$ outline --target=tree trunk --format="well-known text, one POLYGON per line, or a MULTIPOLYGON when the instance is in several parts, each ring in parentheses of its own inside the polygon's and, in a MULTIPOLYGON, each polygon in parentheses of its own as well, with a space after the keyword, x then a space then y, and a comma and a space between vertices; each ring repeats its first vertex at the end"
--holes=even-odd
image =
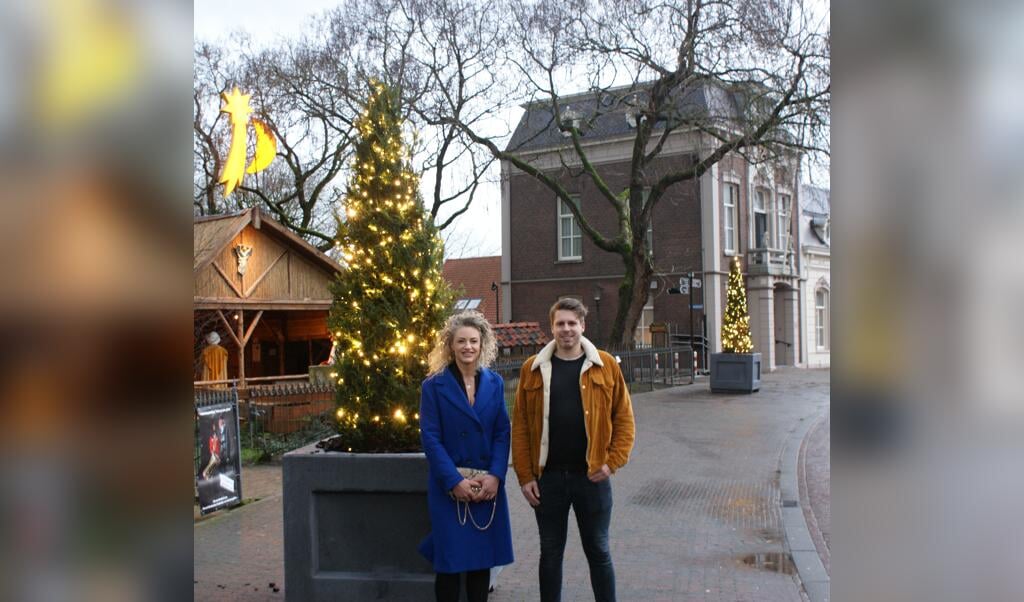
POLYGON ((653 267, 647 256, 647 250, 641 245, 636 245, 635 250, 623 256, 626 272, 619 286, 618 306, 609 341, 624 348, 632 345, 634 332, 639 321, 648 296, 649 287, 653 274, 653 267))

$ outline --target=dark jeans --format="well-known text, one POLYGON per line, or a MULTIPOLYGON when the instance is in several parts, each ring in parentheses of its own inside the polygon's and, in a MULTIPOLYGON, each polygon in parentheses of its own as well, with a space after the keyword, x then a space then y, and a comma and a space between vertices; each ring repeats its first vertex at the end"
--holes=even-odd
POLYGON ((596 602, 615 602, 615 581, 613 565, 609 551, 608 536, 612 505, 611 480, 593 483, 589 480, 585 471, 573 471, 545 469, 538 483, 540 491, 540 505, 534 509, 538 526, 541 550, 539 572, 541 602, 559 602, 561 596, 563 557, 566 541, 570 505, 576 516, 583 548, 589 565, 591 584, 596 602))

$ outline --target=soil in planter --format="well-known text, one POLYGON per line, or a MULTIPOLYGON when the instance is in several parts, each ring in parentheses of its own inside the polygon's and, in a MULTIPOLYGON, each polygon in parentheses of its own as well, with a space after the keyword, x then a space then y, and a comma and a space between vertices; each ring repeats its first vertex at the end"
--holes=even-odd
POLYGON ((374 437, 372 432, 363 438, 362 444, 358 447, 346 444, 340 436, 336 435, 320 441, 316 444, 317 448, 326 451, 365 453, 402 453, 419 452, 423 450, 420 444, 403 444, 386 437, 374 437))

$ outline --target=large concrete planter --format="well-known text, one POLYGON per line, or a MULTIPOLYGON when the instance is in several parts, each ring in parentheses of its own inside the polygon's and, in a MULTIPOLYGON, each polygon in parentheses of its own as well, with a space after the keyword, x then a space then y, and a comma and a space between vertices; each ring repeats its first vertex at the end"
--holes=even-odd
POLYGON ((744 354, 728 353, 712 353, 710 357, 710 390, 715 393, 752 393, 759 390, 761 377, 761 353, 744 354))
POLYGON ((285 592, 287 601, 328 600, 433 600, 433 568, 417 551, 417 546, 430 530, 426 496, 427 462, 423 453, 359 454, 320 451, 312 444, 283 455, 283 494, 285 573, 285 592))

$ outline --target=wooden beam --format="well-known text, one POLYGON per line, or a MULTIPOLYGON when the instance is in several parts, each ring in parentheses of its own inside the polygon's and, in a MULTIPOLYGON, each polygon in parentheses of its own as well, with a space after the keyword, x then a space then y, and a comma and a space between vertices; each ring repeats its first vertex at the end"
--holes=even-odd
POLYGON ((258 323, 264 312, 263 310, 260 310, 255 317, 249 326, 242 340, 243 345, 248 344, 250 338, 255 328, 258 323))
POLYGON ((287 248, 276 258, 248 288, 241 297, 248 298, 260 283, 280 260, 283 257, 288 253, 287 248))
POLYGON ((229 336, 233 339, 237 347, 242 347, 242 342, 238 339, 233 331, 233 327, 228 321, 221 310, 217 309, 216 311, 218 316, 219 316, 225 327, 229 336))
POLYGON ((291 311, 289 310, 303 311, 328 310, 332 305, 332 301, 328 299, 300 300, 276 300, 229 298, 215 297, 194 297, 193 306, 195 310, 213 310, 220 309, 225 310, 244 309, 257 310, 262 309, 270 311, 280 310, 291 311))
POLYGON ((239 297, 243 297, 242 292, 238 287, 231 279, 216 261, 213 261, 212 264, 217 271, 236 294, 239 297))

